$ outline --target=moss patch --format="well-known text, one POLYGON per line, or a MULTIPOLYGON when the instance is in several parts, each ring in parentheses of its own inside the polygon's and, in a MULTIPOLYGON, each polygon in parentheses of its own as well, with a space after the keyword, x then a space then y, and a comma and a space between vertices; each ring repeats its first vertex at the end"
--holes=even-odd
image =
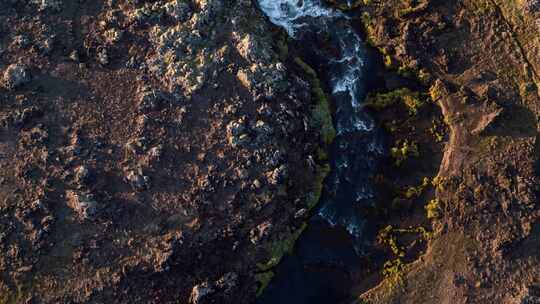
POLYGON ((265 289, 269 284, 274 276, 274 273, 271 271, 267 271, 269 272, 264 272, 256 274, 254 279, 258 282, 259 286, 256 294, 258 298, 258 296, 260 296, 265 289))
MULTIPOLYGON (((295 57, 294 61, 304 73, 311 86, 311 93, 313 104, 310 124, 319 134, 321 139, 317 151, 317 161, 316 170, 311 190, 306 197, 306 204, 309 210, 315 207, 319 201, 323 190, 324 180, 331 170, 330 166, 327 162, 328 158, 327 150, 334 140, 336 136, 336 131, 333 124, 331 108, 328 98, 322 87, 321 82, 315 70, 306 63, 300 57, 295 57)), ((257 264, 260 271, 255 278, 259 285, 257 296, 261 295, 264 290, 270 282, 273 276, 272 268, 276 267, 286 254, 291 254, 298 239, 307 226, 307 222, 303 222, 300 228, 286 232, 270 245, 269 252, 270 259, 266 262, 257 264)), ((285 42, 279 48, 284 55, 288 53, 285 42)))
POLYGON ((320 134, 324 144, 329 145, 332 143, 336 135, 336 131, 333 125, 331 110, 328 98, 322 88, 321 83, 314 69, 297 56, 294 60, 297 65, 305 72, 311 85, 312 91, 312 97, 314 104, 311 115, 311 123, 312 127, 318 130, 320 134))
POLYGON ((419 109, 423 107, 426 103, 426 96, 417 92, 414 92, 407 88, 401 88, 389 92, 369 94, 365 102, 365 105, 370 108, 377 110, 383 110, 398 103, 400 103, 406 106, 410 115, 412 116, 417 115, 419 109))

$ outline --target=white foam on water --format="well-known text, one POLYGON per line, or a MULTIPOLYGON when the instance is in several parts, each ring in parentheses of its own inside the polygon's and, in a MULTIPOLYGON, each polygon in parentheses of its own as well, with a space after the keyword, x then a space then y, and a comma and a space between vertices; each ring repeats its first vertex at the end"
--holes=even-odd
POLYGON ((301 19, 306 17, 317 18, 323 17, 326 18, 332 18, 343 15, 342 14, 334 10, 324 7, 319 0, 315 0, 311 1, 307 0, 257 0, 261 9, 270 19, 273 23, 286 29, 288 33, 291 37, 294 37, 298 29, 306 25, 301 19))
MULTIPOLYGON (((338 50, 339 57, 328 60, 327 68, 331 74, 330 81, 331 93, 335 96, 337 110, 336 119, 336 128, 339 136, 349 133, 364 132, 371 132, 375 127, 374 121, 363 112, 360 99, 363 94, 364 87, 363 74, 365 70, 363 44, 362 40, 350 26, 342 26, 341 20, 348 17, 340 12, 327 7, 319 0, 258 0, 259 7, 265 13, 272 23, 285 29, 292 38, 299 38, 300 31, 312 31, 312 33, 327 33, 331 34, 338 50)), ((327 201, 322 203, 318 213, 320 217, 324 219, 332 226, 341 225, 353 236, 360 237, 364 228, 366 221, 361 219, 345 206, 338 206, 337 202, 327 201)), ((373 198, 373 193, 365 186, 361 186, 352 193, 351 199, 358 201, 373 198)), ((335 163, 335 170, 340 174, 351 169, 347 156, 336 156, 335 163)), ((342 177, 350 183, 354 183, 346 173, 342 177)), ((349 145, 346 140, 338 140, 339 145, 349 145)), ((373 145, 370 150, 377 149, 373 145)))

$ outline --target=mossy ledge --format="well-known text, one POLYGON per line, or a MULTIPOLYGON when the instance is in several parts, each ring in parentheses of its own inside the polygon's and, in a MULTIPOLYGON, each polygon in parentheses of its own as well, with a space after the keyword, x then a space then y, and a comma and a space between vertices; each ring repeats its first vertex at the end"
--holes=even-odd
MULTIPOLYGON (((310 117, 310 126, 318 132, 320 138, 317 156, 316 155, 317 162, 311 191, 306 196, 306 204, 310 211, 318 204, 323 190, 324 180, 330 172, 331 168, 328 162, 328 148, 333 142, 336 136, 336 132, 333 123, 331 106, 327 95, 323 89, 319 78, 315 70, 299 57, 294 57, 294 62, 303 72, 311 86, 311 94, 313 105, 310 117)), ((295 229, 292 228, 276 241, 270 244, 269 248, 270 256, 268 261, 257 265, 259 272, 254 276, 258 284, 257 296, 261 295, 272 279, 274 275, 273 268, 275 268, 286 254, 291 254, 298 239, 307 226, 307 222, 303 222, 299 228, 295 229)))

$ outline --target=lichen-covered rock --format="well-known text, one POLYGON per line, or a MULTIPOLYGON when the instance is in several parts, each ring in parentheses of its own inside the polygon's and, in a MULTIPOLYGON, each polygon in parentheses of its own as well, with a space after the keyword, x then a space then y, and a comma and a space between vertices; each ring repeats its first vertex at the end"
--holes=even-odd
POLYGON ((273 131, 272 127, 270 126, 265 122, 261 120, 258 120, 253 128, 253 132, 255 133, 256 139, 255 137, 255 142, 259 144, 267 143, 268 142, 271 135, 272 135, 273 131))
POLYGON ((230 292, 233 288, 237 286, 238 282, 238 274, 234 272, 229 272, 224 275, 218 280, 217 281, 215 285, 226 293, 230 292))
MULTIPOLYGON (((304 77, 287 61, 281 64, 273 38, 276 33, 252 1, 194 0, 23 1, 0 0, 0 32, 9 34, 0 41, 4 51, 0 57, 0 126, 5 126, 0 144, 0 197, 11 197, 0 208, 0 298, 4 297, 3 278, 9 287, 22 285, 21 300, 37 294, 43 303, 73 301, 84 304, 94 301, 132 303, 251 303, 255 300, 254 269, 268 257, 262 250, 288 227, 298 206, 294 202, 303 195, 304 179, 299 177, 297 191, 284 192, 269 184, 266 173, 275 171, 287 159, 302 160, 302 155, 315 154, 317 137, 291 127, 287 120, 311 111, 311 88, 298 87, 294 77, 304 77), (29 80, 17 81, 17 68, 9 72, 9 90, 4 89, 4 72, 10 63, 20 63, 26 73, 34 71, 31 85, 23 86, 29 80), (23 266, 32 265, 31 275, 19 277, 16 270, 23 266), (244 86, 236 76, 239 70, 249 74, 244 86), (41 199, 48 208, 32 207, 32 202, 41 199), (34 278, 46 278, 46 284, 32 284, 34 278), (62 193, 66 193, 64 207, 57 205, 62 193), (52 260, 61 272, 52 271, 48 262, 52 260)), ((291 172, 303 171, 304 162, 291 163, 291 172)))
POLYGON ((237 73, 237 77, 242 84, 255 96, 260 94, 268 98, 272 98, 278 93, 283 92, 287 87, 287 83, 285 75, 285 68, 283 64, 278 62, 267 65, 259 64, 254 64, 247 68, 240 69, 237 73))
POLYGON ((282 184, 287 179, 288 175, 288 171, 286 165, 282 165, 277 168, 267 173, 267 176, 269 184, 274 185, 282 184))
POLYGON ((214 288, 212 288, 208 282, 204 282, 202 283, 197 285, 193 287, 190 297, 189 302, 191 304, 200 304, 203 299, 214 292, 215 292, 214 288))
POLYGON ((80 192, 76 192, 70 190, 66 192, 67 203, 70 208, 75 211, 78 216, 81 220, 91 219, 97 214, 98 210, 98 205, 91 194, 87 194, 80 192))
POLYGON ((80 166, 75 169, 75 180, 77 184, 82 185, 83 185, 89 182, 91 177, 91 175, 89 169, 85 166, 80 166))
POLYGON ((530 13, 535 13, 540 12, 540 0, 525 0, 522 2, 522 6, 525 12, 530 13))
POLYGON ((237 41, 236 48, 240 55, 246 60, 253 63, 258 62, 268 62, 272 59, 269 51, 271 47, 260 40, 255 38, 253 34, 246 34, 242 36, 238 33, 234 32, 233 35, 237 41))
POLYGON ((253 228, 250 232, 250 240, 252 244, 258 244, 262 239, 267 237, 269 236, 272 229, 273 225, 270 221, 266 221, 253 228))
POLYGON ((140 171, 131 170, 127 172, 126 177, 125 177, 127 182, 133 187, 133 189, 140 191, 147 190, 150 188, 150 178, 147 176, 143 175, 140 171))
POLYGON ((178 0, 175 0, 168 2, 164 7, 166 14, 173 18, 177 21, 182 22, 184 22, 190 19, 193 14, 193 12, 191 6, 186 1, 178 0))
POLYGON ((241 118, 230 122, 227 126, 227 138, 230 145, 234 147, 245 145, 249 142, 249 136, 247 132, 247 128, 245 118, 241 118))
POLYGON ((30 73, 28 69, 25 65, 21 64, 13 64, 8 66, 4 72, 3 77, 3 85, 8 89, 14 89, 29 82, 30 80, 30 73))
POLYGON ((32 4, 33 2, 38 8, 41 11, 49 9, 51 10, 58 11, 61 9, 62 1, 60 0, 32 0, 32 4))
POLYGON ((158 109, 162 100, 162 94, 159 92, 155 90, 149 89, 144 89, 140 94, 139 104, 138 107, 139 111, 144 112, 154 111, 158 109))

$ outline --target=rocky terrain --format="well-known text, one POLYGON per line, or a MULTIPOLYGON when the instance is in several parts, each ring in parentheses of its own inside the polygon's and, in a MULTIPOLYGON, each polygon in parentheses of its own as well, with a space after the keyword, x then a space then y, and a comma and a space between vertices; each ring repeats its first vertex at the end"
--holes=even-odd
POLYGON ((426 207, 428 217, 433 218, 433 231, 426 250, 415 262, 387 268, 392 271, 386 280, 374 288, 363 292, 359 303, 536 303, 540 301, 539 286, 539 236, 537 196, 538 192, 538 81, 540 34, 538 1, 501 1, 493 0, 465 1, 359 1, 353 9, 361 15, 359 22, 373 45, 380 49, 389 68, 424 83, 431 98, 441 108, 448 131, 448 136, 435 185, 436 196, 426 207))
MULTIPOLYGON (((282 256, 292 250, 322 192, 322 181, 329 170, 327 150, 335 135, 323 72, 312 68, 284 30, 272 25, 252 0, 79 0, 0 0, 0 303, 253 303, 265 288, 282 256)), ((356 29, 379 54, 379 81, 363 104, 386 133, 388 150, 375 179, 378 205, 372 210, 379 231, 375 246, 361 270, 353 270, 352 302, 359 303, 540 303, 540 235, 538 199, 539 144, 540 0, 362 0, 356 1, 326 0, 328 5, 349 14, 356 29)))
POLYGON ((318 156, 326 143, 320 131, 330 112, 318 111, 319 119, 312 119, 312 110, 327 109, 313 103, 314 76, 285 57, 275 43, 282 33, 271 27, 251 1, 194 0, 150 1, 63 1, 59 0, 27 1, 0 0, 0 303, 251 303, 260 284, 259 271, 276 263, 291 246, 320 191, 323 172, 318 156))

